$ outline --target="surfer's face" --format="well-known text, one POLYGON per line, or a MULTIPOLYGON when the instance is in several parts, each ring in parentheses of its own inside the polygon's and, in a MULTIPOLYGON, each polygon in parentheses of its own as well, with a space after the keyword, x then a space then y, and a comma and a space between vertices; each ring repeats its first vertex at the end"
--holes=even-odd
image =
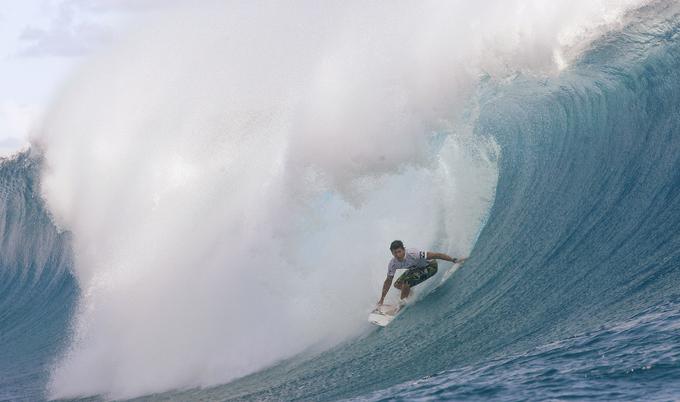
POLYGON ((398 248, 396 249, 391 251, 394 257, 399 261, 403 261, 403 260, 405 256, 405 249, 403 248, 398 248))

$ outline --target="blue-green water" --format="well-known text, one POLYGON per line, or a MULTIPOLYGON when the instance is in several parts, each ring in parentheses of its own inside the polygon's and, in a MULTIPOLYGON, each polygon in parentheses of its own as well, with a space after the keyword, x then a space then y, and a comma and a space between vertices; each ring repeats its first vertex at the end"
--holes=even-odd
MULTIPOLYGON (((443 285, 404 312, 389 328, 373 330, 324 352, 299 355, 225 385, 148 395, 141 400, 432 400, 436 399, 557 400, 668 400, 680 397, 680 142, 680 9, 676 4, 659 2, 639 10, 629 24, 596 41, 576 62, 556 77, 542 78, 518 75, 510 82, 483 81, 479 86, 480 111, 474 127, 478 135, 492 137, 500 146, 499 179, 493 208, 466 266, 443 285)), ((77 285, 70 271, 72 267, 67 234, 57 234, 37 193, 39 158, 22 155, 0 165, 2 251, 0 258, 0 399, 44 399, 51 366, 69 342, 69 328, 78 295, 77 285)))

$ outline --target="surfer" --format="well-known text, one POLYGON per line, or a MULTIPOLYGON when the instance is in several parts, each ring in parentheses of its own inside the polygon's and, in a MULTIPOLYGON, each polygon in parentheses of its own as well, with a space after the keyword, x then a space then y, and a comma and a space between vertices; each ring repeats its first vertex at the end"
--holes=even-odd
POLYGON ((378 303, 378 306, 382 305, 392 282, 397 269, 406 269, 407 271, 400 276, 393 286, 401 291, 401 300, 406 299, 410 293, 410 288, 425 281, 436 274, 438 267, 436 259, 448 261, 455 263, 462 263, 468 258, 453 258, 445 254, 415 249, 405 249, 402 241, 396 240, 390 244, 390 250, 393 256, 388 265, 388 270, 387 277, 384 283, 381 297, 378 303))

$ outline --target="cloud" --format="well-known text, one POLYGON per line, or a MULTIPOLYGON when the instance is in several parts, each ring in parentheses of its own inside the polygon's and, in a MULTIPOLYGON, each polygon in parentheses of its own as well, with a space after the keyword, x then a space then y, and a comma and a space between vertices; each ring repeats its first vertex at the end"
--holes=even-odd
POLYGON ((189 3, 185 0, 72 0, 68 3, 72 3, 83 10, 86 10, 95 13, 122 12, 126 13, 130 12, 133 13, 151 11, 168 7, 177 4, 189 3))
POLYGON ((8 157, 29 147, 28 141, 17 138, 8 138, 0 139, 0 158, 8 157))
POLYGON ((59 4, 54 15, 46 27, 39 27, 29 26, 24 29, 19 38, 25 44, 18 54, 22 56, 31 57, 48 56, 59 56, 68 57, 81 56, 90 52, 108 41, 111 35, 111 28, 107 26, 97 22, 83 11, 78 2, 67 1, 59 4))
POLYGON ((19 56, 28 57, 57 56, 62 57, 78 57, 88 54, 113 40, 116 30, 116 23, 111 20, 130 18, 130 16, 167 8, 183 2, 178 0, 68 0, 59 2, 54 6, 47 9, 52 15, 47 25, 42 27, 29 26, 24 29, 19 38, 24 44, 19 52, 19 56))
POLYGON ((15 131, 25 131, 30 125, 34 121, 34 117, 38 114, 35 106, 26 104, 22 104, 5 100, 0 103, 0 123, 4 123, 5 126, 15 131))
POLYGON ((6 154, 8 150, 15 150, 27 144, 27 138, 30 130, 39 118, 40 113, 37 107, 33 105, 20 104, 9 100, 0 102, 0 147, 2 150, 0 154, 6 154))
POLYGON ((3 149, 17 149, 21 147, 25 144, 25 141, 23 141, 17 138, 12 137, 8 138, 0 139, 0 148, 3 149))
POLYGON ((103 27, 92 24, 80 24, 76 25, 64 25, 52 26, 48 29, 26 28, 19 38, 28 43, 19 54, 27 57, 50 56, 60 56, 69 57, 80 56, 89 53, 109 40, 110 36, 110 32, 103 27))

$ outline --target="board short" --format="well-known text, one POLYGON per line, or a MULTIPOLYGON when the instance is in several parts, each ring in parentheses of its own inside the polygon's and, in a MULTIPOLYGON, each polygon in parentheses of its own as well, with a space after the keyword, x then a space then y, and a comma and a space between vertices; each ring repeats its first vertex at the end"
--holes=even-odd
POLYGON ((431 277, 435 275, 438 269, 438 265, 436 260, 428 260, 428 265, 424 267, 411 269, 407 271, 398 278, 397 282, 407 283, 411 287, 415 286, 423 282, 431 277))

